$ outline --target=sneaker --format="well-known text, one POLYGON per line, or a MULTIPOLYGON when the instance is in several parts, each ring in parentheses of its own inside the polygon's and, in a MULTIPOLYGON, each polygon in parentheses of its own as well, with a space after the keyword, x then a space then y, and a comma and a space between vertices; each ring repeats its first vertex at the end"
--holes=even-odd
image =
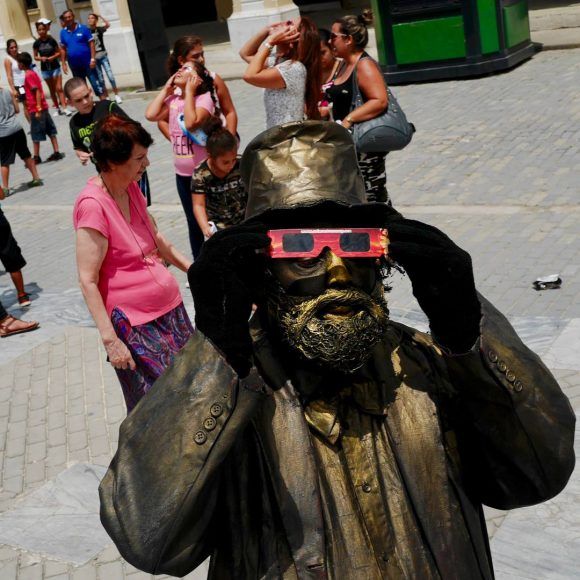
POLYGON ((62 113, 60 108, 56 110, 52 115, 54 117, 56 117, 61 115, 64 113, 62 113))
POLYGON ((66 115, 68 117, 72 116, 74 114, 73 111, 72 111, 67 108, 66 107, 63 111, 64 115, 66 115))
POLYGON ((33 179, 33 180, 27 183, 27 185, 30 189, 31 188, 44 185, 42 179, 33 179))
POLYGON ((28 308, 31 304, 30 296, 26 293, 23 294, 18 296, 18 301, 20 308, 28 308))
POLYGON ((34 156, 33 158, 35 162, 37 165, 42 163, 42 159, 38 156, 34 156))
POLYGON ((121 104, 123 101, 123 100, 120 95, 116 94, 114 98, 114 99, 117 104, 121 104))
POLYGON ((63 153, 56 151, 58 152, 55 152, 48 157, 46 161, 48 162, 57 161, 63 159, 65 155, 63 153))
POLYGON ((8 197, 13 193, 11 189, 9 188, 3 188, 3 191, 6 199, 8 197))

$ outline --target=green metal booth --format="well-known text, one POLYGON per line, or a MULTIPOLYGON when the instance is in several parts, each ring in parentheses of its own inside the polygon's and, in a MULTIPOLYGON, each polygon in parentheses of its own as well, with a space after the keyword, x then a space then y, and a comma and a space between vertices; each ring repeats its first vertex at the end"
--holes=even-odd
POLYGON ((510 68, 522 61, 531 57, 540 46, 531 42, 527 0, 372 0, 379 58, 387 79, 392 84, 480 75, 510 68))

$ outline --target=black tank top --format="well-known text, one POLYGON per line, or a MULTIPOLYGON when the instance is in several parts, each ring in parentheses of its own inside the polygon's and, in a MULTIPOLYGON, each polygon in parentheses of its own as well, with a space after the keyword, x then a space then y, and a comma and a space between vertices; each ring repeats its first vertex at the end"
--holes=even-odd
MULTIPOLYGON (((326 92, 329 102, 333 103, 332 113, 335 121, 344 119, 349 113, 351 109, 353 90, 353 70, 349 76, 342 84, 334 84, 326 90, 326 92)), ((367 53, 363 52, 360 59, 371 56, 367 53)))

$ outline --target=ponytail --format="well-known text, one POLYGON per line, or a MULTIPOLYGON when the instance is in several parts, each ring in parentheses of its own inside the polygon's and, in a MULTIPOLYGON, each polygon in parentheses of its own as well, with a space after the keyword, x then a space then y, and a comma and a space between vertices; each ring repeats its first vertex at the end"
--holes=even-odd
POLYGON ((237 150, 238 144, 237 140, 222 124, 220 118, 216 116, 212 116, 203 124, 203 130, 207 136, 206 149, 210 158, 215 158, 227 152, 237 150))

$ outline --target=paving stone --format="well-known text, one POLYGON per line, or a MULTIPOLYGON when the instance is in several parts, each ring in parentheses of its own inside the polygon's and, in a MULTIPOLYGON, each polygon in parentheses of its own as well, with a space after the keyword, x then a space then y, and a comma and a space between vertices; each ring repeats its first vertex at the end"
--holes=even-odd
POLYGON ((110 541, 99 520, 98 484, 104 473, 104 468, 90 465, 75 465, 24 498, 12 509, 0 515, 0 543, 23 548, 31 552, 45 554, 78 564, 84 564, 102 550, 110 541))
POLYGON ((68 564, 66 563, 46 560, 44 565, 45 577, 47 578, 51 578, 54 576, 65 575, 68 579, 68 564))

